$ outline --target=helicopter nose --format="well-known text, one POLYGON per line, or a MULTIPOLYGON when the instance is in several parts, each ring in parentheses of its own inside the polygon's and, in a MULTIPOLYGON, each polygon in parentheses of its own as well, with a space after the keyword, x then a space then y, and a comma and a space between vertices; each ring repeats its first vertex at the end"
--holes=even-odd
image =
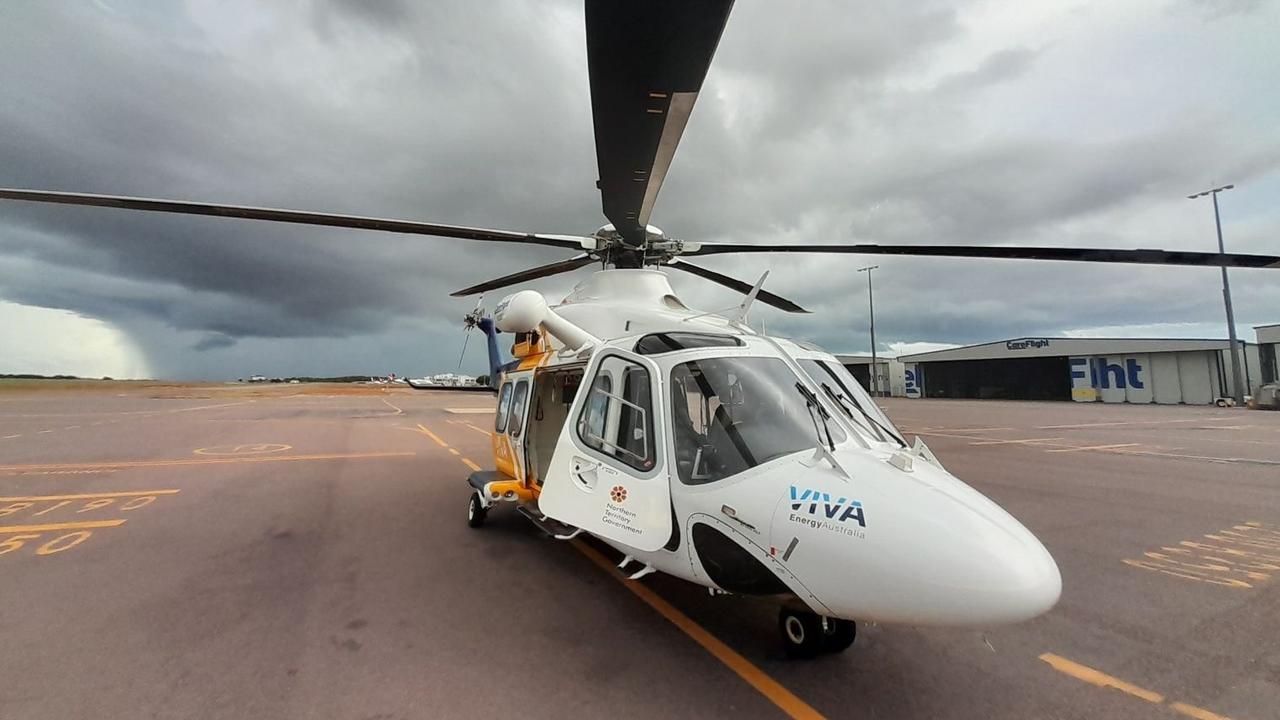
POLYGON ((1060 597, 1062 585, 1061 576, 1055 561, 1041 542, 1017 520, 986 498, 981 498, 982 502, 969 502, 963 510, 957 509, 947 534, 949 547, 932 558, 926 570, 954 604, 950 623, 966 625, 982 625, 1020 622, 1040 615, 1052 608, 1060 597))
POLYGON ((793 535, 801 537, 789 565, 822 603, 842 618, 919 625, 983 626, 1025 621, 1051 609, 1059 599, 1062 583, 1057 565, 1043 544, 1021 523, 989 499, 942 470, 920 467, 910 476, 883 476, 837 496, 824 491, 822 498, 857 494, 860 512, 841 525, 842 514, 823 513, 819 521, 804 524, 811 506, 800 502, 787 505, 786 524, 778 543, 785 548, 793 535), (798 550, 807 539, 838 562, 843 571, 834 571, 831 563, 800 568, 806 561, 798 550))

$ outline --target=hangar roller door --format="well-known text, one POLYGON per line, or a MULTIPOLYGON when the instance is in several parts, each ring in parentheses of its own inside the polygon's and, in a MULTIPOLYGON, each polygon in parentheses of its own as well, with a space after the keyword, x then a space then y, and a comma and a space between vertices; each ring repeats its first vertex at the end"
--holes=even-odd
POLYGON ((1067 357, 1037 357, 988 360, 945 361, 924 363, 925 395, 930 398, 1008 399, 1035 400, 1071 400, 1070 374, 1067 357))
POLYGON ((870 383, 870 366, 866 364, 849 364, 844 366, 869 393, 870 383))

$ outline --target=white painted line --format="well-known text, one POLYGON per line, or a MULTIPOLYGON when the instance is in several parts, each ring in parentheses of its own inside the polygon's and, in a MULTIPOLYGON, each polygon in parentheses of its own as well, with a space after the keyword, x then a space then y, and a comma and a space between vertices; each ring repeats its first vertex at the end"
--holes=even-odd
POLYGON ((4 436, 3 439, 11 439, 21 437, 21 436, 20 432, 19 434, 15 434, 4 436))
POLYGON ((1043 442, 1049 442, 1063 440, 1061 437, 1052 437, 1050 438, 1016 439, 1002 440, 991 440, 969 443, 976 446, 983 445, 1014 444, 1027 444, 1043 442))
POLYGON ((1049 450, 1046 452, 1055 453, 1060 453, 1084 451, 1109 450, 1120 448, 1135 447, 1141 445, 1137 443, 1126 443, 1124 444, 1118 444, 1091 446, 1076 447, 1070 448, 1049 450))

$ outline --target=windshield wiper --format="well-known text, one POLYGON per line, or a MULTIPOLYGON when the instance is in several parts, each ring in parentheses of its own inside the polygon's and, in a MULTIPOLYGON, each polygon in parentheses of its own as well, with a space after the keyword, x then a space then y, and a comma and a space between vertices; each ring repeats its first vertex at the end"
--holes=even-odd
POLYGON ((837 393, 828 385, 823 382, 822 387, 829 396, 843 408, 846 404, 851 405, 869 422, 873 424, 877 430, 877 434, 881 435, 880 439, 884 440, 886 435, 904 447, 908 447, 905 441, 874 417, 855 400, 847 397, 842 393, 837 393))
POLYGON ((826 441, 826 446, 833 452, 835 448, 829 426, 830 415, 818 400, 816 395, 800 382, 796 382, 795 387, 804 399, 814 425, 818 440, 821 444, 824 434, 826 441), (821 419, 821 427, 819 427, 819 419, 821 419))
MULTIPOLYGON (((856 420, 853 413, 849 408, 850 404, 865 415, 865 412, 854 402, 842 394, 835 392, 827 383, 819 383, 824 392, 846 415, 851 420, 856 420)), ((881 432, 875 427, 856 423, 868 432, 876 435, 878 439, 884 440, 881 432)))

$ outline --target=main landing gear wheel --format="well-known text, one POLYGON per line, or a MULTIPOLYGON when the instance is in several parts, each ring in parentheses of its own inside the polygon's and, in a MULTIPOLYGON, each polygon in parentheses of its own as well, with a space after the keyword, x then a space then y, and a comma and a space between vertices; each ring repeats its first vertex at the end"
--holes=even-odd
POLYGON ((487 510, 483 505, 479 496, 477 493, 471 493, 467 516, 469 528, 479 528, 483 526, 487 514, 487 510))
POLYGON ((779 614, 779 627, 788 657, 796 659, 809 659, 825 652, 840 652, 851 646, 856 636, 856 625, 852 621, 823 617, 811 612, 783 607, 779 614))

